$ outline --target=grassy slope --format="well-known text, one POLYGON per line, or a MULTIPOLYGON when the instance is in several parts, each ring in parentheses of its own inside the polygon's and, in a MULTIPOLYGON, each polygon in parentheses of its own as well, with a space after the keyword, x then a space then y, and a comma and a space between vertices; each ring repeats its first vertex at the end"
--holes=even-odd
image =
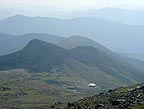
POLYGON ((73 76, 74 77, 69 77, 69 75, 61 74, 61 77, 57 72, 45 73, 30 73, 24 70, 19 69, 19 70, 4 71, 0 71, 0 108, 5 109, 14 107, 23 108, 35 107, 44 106, 53 103, 58 102, 62 102, 73 101, 81 98, 81 97, 93 95, 94 93, 99 92, 99 89, 97 88, 92 89, 87 86, 87 81, 80 79, 81 83, 77 81, 75 81, 77 75, 73 76))
MULTIPOLYGON (((39 73, 29 72, 25 70, 19 69, 15 70, 3 71, 0 71, 0 108, 5 109, 11 108, 13 107, 23 109, 40 109, 38 108, 46 109, 54 106, 49 104, 58 103, 53 107, 63 107, 67 105, 64 103, 71 102, 72 102, 87 96, 91 96, 96 94, 99 92, 104 91, 99 87, 95 88, 91 88, 87 86, 89 82, 88 82, 84 79, 76 74, 75 74, 71 76, 62 72, 60 73, 53 70, 52 72, 47 72, 39 73), (63 103, 65 104, 61 104, 61 102, 63 103)), ((127 89, 122 88, 118 88, 119 92, 127 92, 127 89)))

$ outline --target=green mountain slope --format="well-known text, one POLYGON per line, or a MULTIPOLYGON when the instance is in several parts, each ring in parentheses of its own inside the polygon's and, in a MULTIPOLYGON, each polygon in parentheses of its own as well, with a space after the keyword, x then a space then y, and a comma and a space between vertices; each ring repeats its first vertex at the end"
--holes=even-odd
POLYGON ((79 99, 84 96, 86 96, 86 92, 84 93, 79 93, 75 91, 72 89, 68 89, 69 84, 71 84, 71 82, 64 82, 57 77, 58 76, 57 74, 43 73, 37 73, 29 72, 25 70, 21 69, 16 69, 18 70, 0 71, 0 109, 12 109, 10 108, 19 109, 34 109, 34 107, 45 106, 45 105, 48 106, 51 104, 58 102, 62 102, 73 101, 79 99), (57 86, 56 84, 57 82, 57 86))
POLYGON ((94 82, 98 85, 100 89, 104 88, 105 89, 112 88, 124 85, 126 85, 138 82, 138 81, 142 83, 144 74, 140 71, 136 69, 124 62, 108 54, 93 47, 88 46, 82 47, 83 46, 70 50, 66 50, 53 44, 38 40, 34 40, 30 41, 25 48, 19 51, 5 56, 1 56, 0 59, 0 70, 21 69, 25 69, 36 72, 55 72, 59 74, 63 74, 67 75, 67 79, 69 78, 72 82, 76 83, 77 80, 81 85, 83 87, 87 86, 90 82, 94 82))
POLYGON ((129 57, 124 57, 120 56, 120 58, 130 64, 134 67, 141 70, 142 71, 144 71, 144 61, 138 59, 134 59, 129 57))
POLYGON ((60 46, 66 49, 70 49, 75 48, 79 46, 89 46, 94 47, 110 55, 114 55, 112 56, 116 58, 120 60, 118 61, 124 61, 129 64, 136 68, 137 69, 142 70, 140 71, 144 71, 144 62, 140 60, 128 57, 127 55, 127 57, 122 55, 116 54, 118 53, 113 52, 107 48, 102 45, 101 45, 93 40, 89 39, 85 37, 79 36, 74 36, 67 38, 63 40, 59 43, 59 47, 60 46))
MULTIPOLYGON (((99 93, 93 90, 96 88, 86 88, 81 89, 77 87, 76 86, 72 88, 72 82, 68 81, 64 81, 64 74, 59 75, 55 72, 51 73, 46 72, 44 73, 35 73, 20 69, 16 69, 18 70, 0 71, 0 108, 3 109, 9 109, 13 108, 20 109, 68 109, 74 109, 80 107, 86 109, 89 107, 93 108, 94 107, 105 106, 103 107, 115 106, 114 103, 117 103, 117 108, 115 109, 119 109, 118 106, 135 106, 135 108, 133 109, 143 109, 143 97, 143 89, 141 86, 144 84, 140 84, 129 87, 123 88, 123 87, 113 90, 109 90, 108 93, 101 93, 97 95, 95 94, 99 93), (91 97, 86 97, 88 96, 93 96, 91 97), (78 99, 82 99, 80 100, 78 102, 78 99), (127 102, 122 102, 125 100, 127 102)), ((116 108, 111 108, 114 109, 116 108)))
POLYGON ((97 67, 104 72, 106 72, 106 74, 109 74, 116 77, 117 79, 118 80, 122 82, 122 81, 125 82, 123 81, 129 80, 127 82, 133 78, 135 78, 135 80, 139 81, 139 80, 143 81, 142 77, 141 77, 143 74, 143 72, 133 68, 132 66, 128 64, 124 61, 123 61, 118 58, 117 58, 110 54, 108 54, 93 47, 88 46, 82 47, 84 46, 80 46, 76 48, 71 50, 72 52, 77 53, 77 56, 78 54, 80 58, 78 59, 81 59, 85 64, 89 65, 93 65, 97 67), (125 77, 125 80, 124 79, 125 77))
POLYGON ((1 57, 0 62, 1 64, 0 69, 9 69, 14 68, 12 69, 21 68, 37 71, 49 71, 53 68, 51 67, 56 67, 57 65, 61 65, 62 62, 64 64, 66 59, 71 58, 72 56, 69 52, 62 48, 58 47, 53 44, 48 43, 43 41, 37 40, 33 40, 28 43, 26 47, 25 47, 21 50, 17 52, 13 53, 9 55, 3 56, 1 57))

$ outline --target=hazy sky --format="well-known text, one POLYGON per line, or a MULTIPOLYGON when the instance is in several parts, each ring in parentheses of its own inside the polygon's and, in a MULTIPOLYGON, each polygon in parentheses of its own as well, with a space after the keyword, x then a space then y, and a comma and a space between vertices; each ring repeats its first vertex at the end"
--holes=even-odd
POLYGON ((25 8, 33 6, 45 7, 50 8, 71 10, 76 9, 82 9, 97 8, 110 7, 114 7, 131 8, 143 8, 144 6, 144 0, 0 0, 0 5, 4 7, 20 7, 18 8, 22 7, 25 8))
MULTIPOLYGON (((19 14, 34 15, 46 15, 55 11, 68 11, 66 12, 77 10, 82 10, 93 9, 109 7, 121 8, 134 9, 140 9, 144 8, 144 0, 0 0, 0 17, 3 16, 15 14, 19 14)), ((60 12, 59 14, 61 14, 60 12)))

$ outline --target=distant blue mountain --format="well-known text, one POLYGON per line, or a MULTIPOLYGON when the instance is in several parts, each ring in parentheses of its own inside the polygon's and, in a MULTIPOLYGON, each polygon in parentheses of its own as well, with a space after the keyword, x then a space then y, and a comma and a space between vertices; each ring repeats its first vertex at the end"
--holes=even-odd
POLYGON ((81 35, 90 38, 115 51, 130 52, 139 52, 143 51, 143 47, 144 45, 143 41, 144 31, 144 26, 132 26, 120 23, 118 23, 98 18, 77 18, 66 20, 59 19, 55 18, 41 17, 29 17, 20 15, 16 15, 8 18, 4 20, 0 21, 0 32, 5 33, 14 34, 18 34, 37 33, 42 33, 55 34, 55 35, 67 37, 75 35, 81 35))
POLYGON ((117 8, 104 8, 95 10, 76 11, 72 12, 64 16, 67 18, 83 17, 95 17, 104 19, 112 21, 126 24, 135 25, 144 25, 144 10, 132 10, 117 8))
POLYGON ((62 37, 57 36, 48 34, 40 33, 28 33, 30 34, 26 34, 18 36, 9 34, 0 34, 0 55, 4 55, 9 54, 22 49, 30 40, 34 39, 38 39, 49 42, 50 43, 59 43, 57 42, 61 41, 65 39, 62 37))

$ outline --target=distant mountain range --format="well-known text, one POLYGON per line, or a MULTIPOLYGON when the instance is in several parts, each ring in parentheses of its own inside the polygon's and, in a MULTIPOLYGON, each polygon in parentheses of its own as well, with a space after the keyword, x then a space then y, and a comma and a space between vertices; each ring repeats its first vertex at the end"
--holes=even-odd
POLYGON ((49 42, 50 43, 57 43, 65 39, 65 38, 53 35, 40 33, 28 33, 30 34, 26 34, 18 36, 9 34, 0 34, 0 55, 4 55, 12 53, 16 51, 20 50, 26 46, 26 43, 27 45, 29 41, 33 39, 38 39, 49 42))
MULTIPOLYGON (((116 8, 112 8, 109 7, 105 8, 96 9, 82 10, 76 10, 72 12, 57 11, 53 12, 48 12, 45 14, 38 15, 40 16, 46 16, 50 17, 66 19, 70 19, 79 17, 83 17, 96 18, 104 19, 112 21, 121 23, 125 24, 134 25, 144 25, 144 10, 138 9, 132 9, 116 8)), ((0 9, 0 14, 1 12, 0 19, 1 20, 10 16, 14 15, 18 13, 22 13, 23 15, 23 13, 19 11, 18 12, 14 12, 18 10, 12 10, 0 9)), ((28 15, 35 16, 39 16, 37 15, 34 15, 37 13, 32 14, 32 13, 28 15)))
POLYGON ((62 37, 49 34, 39 33, 28 33, 30 34, 26 34, 18 36, 9 34, 0 34, 0 39, 1 37, 0 44, 0 55, 6 55, 14 52, 20 50, 25 47, 27 43, 33 39, 39 39, 45 41, 49 43, 52 43, 57 45, 61 47, 69 50, 75 48, 79 46, 91 46, 103 51, 111 53, 112 51, 100 44, 95 41, 85 37, 78 35, 73 36, 66 38, 62 37))
POLYGON ((94 40, 106 46, 114 51, 129 52, 141 52, 143 49, 144 44, 143 42, 144 26, 132 26, 101 19, 99 18, 77 18, 64 20, 55 18, 39 17, 29 17, 20 15, 16 15, 8 18, 4 20, 0 21, 0 33, 14 34, 18 34, 37 33, 43 33, 54 34, 60 36, 69 37, 67 36, 80 35, 85 36, 94 40))
POLYGON ((132 10, 117 8, 104 8, 100 9, 86 10, 79 11, 76 11, 66 14, 65 17, 68 18, 85 17, 88 17, 97 18, 95 17, 108 20, 121 23, 125 24, 134 25, 144 25, 144 10, 132 10))
POLYGON ((39 33, 28 33, 30 34, 26 34, 18 36, 9 34, 0 34, 0 39, 1 37, 0 44, 0 55, 4 55, 12 53, 16 51, 20 50, 25 47, 27 43, 33 39, 39 39, 47 42, 52 43, 69 50, 75 48, 79 46, 92 46, 100 50, 104 51, 111 52, 111 51, 102 45, 98 43, 93 40, 86 38, 82 36, 77 36, 77 35, 69 37, 70 38, 66 38, 62 37, 49 34, 39 33))

